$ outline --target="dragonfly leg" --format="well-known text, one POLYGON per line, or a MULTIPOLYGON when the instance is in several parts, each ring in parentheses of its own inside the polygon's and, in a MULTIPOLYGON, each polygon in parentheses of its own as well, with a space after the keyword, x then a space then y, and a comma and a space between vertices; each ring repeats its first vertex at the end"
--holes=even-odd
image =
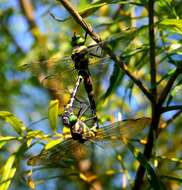
POLYGON ((98 120, 96 113, 95 113, 94 117, 93 115, 96 125, 96 128, 99 129, 99 125, 98 120))
POLYGON ((93 53, 89 53, 89 55, 93 57, 102 58, 104 56, 101 54, 102 55, 98 55, 93 53))
POLYGON ((86 31, 84 39, 85 39, 85 43, 88 35, 88 32, 86 31))
POLYGON ((76 97, 75 96, 75 101, 77 101, 80 105, 84 104, 86 105, 89 104, 85 101, 80 100, 76 97))
POLYGON ((84 113, 86 113, 86 112, 90 106, 90 105, 87 105, 87 107, 83 110, 83 107, 81 106, 80 110, 79 111, 78 117, 82 117, 84 113), (83 111, 82 110, 83 110, 83 111), (82 111, 82 112, 81 111, 82 111))
MULTIPOLYGON (((95 113, 95 114, 91 117, 86 119, 86 120, 84 120, 84 122, 90 121, 89 120, 95 120, 95 123, 96 123, 96 127, 98 129, 99 128, 98 119, 95 113)), ((80 118, 81 117, 84 115, 84 114, 89 109, 90 105, 89 105, 83 110, 83 107, 81 106, 81 107, 78 113, 78 117, 80 118), (83 111, 82 110, 83 110, 83 111)))

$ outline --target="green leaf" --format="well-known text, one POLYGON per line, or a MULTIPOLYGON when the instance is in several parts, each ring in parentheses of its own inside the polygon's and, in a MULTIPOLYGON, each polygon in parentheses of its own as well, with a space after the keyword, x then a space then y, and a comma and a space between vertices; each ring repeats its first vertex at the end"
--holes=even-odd
POLYGON ((63 138, 61 138, 59 139, 53 140, 46 144, 45 149, 46 150, 47 150, 55 146, 63 141, 63 138))
POLYGON ((116 90, 124 76, 123 72, 122 74, 121 71, 118 65, 116 65, 115 63, 113 72, 110 78, 109 86, 107 90, 103 96, 102 97, 103 101, 104 100, 108 97, 116 90))
POLYGON ((172 176, 162 175, 161 178, 167 179, 175 181, 179 183, 182 183, 182 179, 177 177, 172 176))
POLYGON ((15 140, 18 138, 14 136, 0 136, 0 142, 6 141, 15 140))
POLYGON ((171 94, 173 97, 177 95, 178 93, 179 91, 179 93, 182 92, 182 84, 175 86, 173 90, 172 89, 171 94))
POLYGON ((159 26, 163 26, 167 28, 168 30, 172 30, 171 31, 182 35, 182 20, 178 19, 164 19, 166 20, 162 20, 159 24, 159 26))
POLYGON ((8 189, 11 182, 16 171, 16 168, 12 165, 14 165, 15 159, 16 158, 14 154, 12 154, 8 159, 5 164, 3 168, 2 177, 0 183, 0 189, 2 190, 6 190, 8 189))
POLYGON ((28 131, 27 136, 26 134, 27 142, 27 147, 29 147, 30 146, 33 139, 41 139, 42 140, 48 137, 48 135, 45 135, 42 131, 38 130, 33 130, 35 131, 28 131))
POLYGON ((4 141, 0 141, 0 149, 2 149, 2 147, 8 142, 4 141))
POLYGON ((89 4, 89 5, 88 7, 88 3, 85 8, 79 11, 79 12, 82 17, 86 17, 93 14, 95 12, 100 8, 103 6, 111 4, 127 4, 129 3, 124 0, 118 0, 120 1, 116 0, 106 0, 108 1, 102 0, 97 0, 99 1, 95 1, 94 3, 89 4))
POLYGON ((49 121, 51 129, 55 132, 57 129, 58 122, 59 108, 59 102, 56 98, 56 100, 51 100, 49 105, 48 114, 49 121))
POLYGON ((19 135, 23 135, 23 134, 26 129, 26 128, 21 120, 20 120, 15 116, 11 113, 7 111, 0 111, 0 118, 4 120, 11 125, 14 129, 19 135))

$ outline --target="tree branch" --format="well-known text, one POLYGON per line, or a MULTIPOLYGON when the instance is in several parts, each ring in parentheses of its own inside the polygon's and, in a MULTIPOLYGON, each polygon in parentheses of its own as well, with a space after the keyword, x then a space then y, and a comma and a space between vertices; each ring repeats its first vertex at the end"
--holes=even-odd
POLYGON ((158 100, 158 104, 162 105, 166 99, 166 98, 174 83, 179 74, 181 74, 182 70, 182 69, 181 65, 180 67, 181 63, 176 69, 172 76, 171 77, 168 81, 168 82, 163 91, 161 95, 158 100))
POLYGON ((67 10, 73 17, 76 21, 77 23, 81 25, 84 30, 90 35, 92 39, 98 43, 102 42, 101 41, 101 39, 99 35, 93 31, 92 26, 87 23, 86 22, 76 10, 68 0, 58 0, 67 10))
POLYGON ((151 102, 153 98, 149 91, 145 88, 141 82, 133 75, 131 73, 127 68, 123 61, 113 53, 111 48, 110 47, 107 43, 101 43, 101 39, 99 35, 93 31, 93 30, 92 26, 87 23, 80 15, 71 4, 69 1, 65 0, 58 0, 59 2, 63 4, 63 5, 67 10, 73 17, 76 21, 77 23, 81 25, 81 26, 90 36, 93 40, 101 45, 104 50, 111 58, 115 63, 119 65, 119 66, 132 81, 138 86, 151 102))
POLYGON ((166 122, 166 126, 173 122, 182 112, 182 109, 181 109, 173 115, 172 118, 168 119, 166 122))
POLYGON ((172 106, 162 107, 162 113, 170 111, 178 110, 182 110, 182 105, 176 105, 172 106))
POLYGON ((27 21, 32 34, 35 39, 41 44, 45 43, 45 38, 43 34, 42 35, 37 24, 36 23, 34 16, 34 9, 30 1, 31 0, 19 0, 19 4, 23 14, 24 14, 25 18, 27 21))
MULTIPOLYGON (((161 111, 161 107, 158 105, 157 104, 156 99, 157 101, 157 96, 156 77, 156 70, 155 51, 155 43, 154 24, 154 0, 149 0, 148 2, 149 22, 149 41, 150 47, 149 52, 150 58, 150 67, 151 87, 151 94, 153 98, 152 100, 151 98, 152 112, 152 119, 150 128, 149 133, 147 139, 147 144, 145 145, 144 154, 147 160, 149 160, 150 159, 154 143, 154 132, 157 133, 157 129, 159 124, 161 111)), ((136 190, 141 189, 141 184, 142 186, 143 178, 145 173, 145 169, 140 163, 140 165, 137 172, 133 188, 133 190, 136 190)))
POLYGON ((150 68, 151 84, 151 91, 155 99, 155 101, 157 96, 156 79, 156 68, 155 51, 155 42, 154 25, 154 2, 153 0, 149 0, 148 6, 149 14, 149 41, 150 49, 149 47, 150 64, 150 68))

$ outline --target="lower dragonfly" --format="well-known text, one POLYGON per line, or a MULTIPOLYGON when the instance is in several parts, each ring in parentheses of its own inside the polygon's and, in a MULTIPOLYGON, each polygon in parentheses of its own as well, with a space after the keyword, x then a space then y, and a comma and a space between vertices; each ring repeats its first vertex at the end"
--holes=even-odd
POLYGON ((94 143, 106 141, 110 143, 114 142, 119 141, 123 142, 125 144, 131 140, 135 136, 140 133, 142 129, 143 129, 150 124, 151 120, 150 118, 146 117, 135 119, 131 119, 119 121, 106 126, 100 127, 98 130, 95 126, 91 128, 87 126, 87 124, 78 117, 74 116, 74 120, 71 114, 68 118, 71 128, 71 132, 70 137, 67 137, 59 143, 52 147, 48 149, 44 148, 38 155, 32 157, 28 160, 27 164, 31 166, 45 165, 54 164, 64 163, 70 160, 75 161, 79 161, 83 159, 88 158, 91 152, 91 148, 94 143))

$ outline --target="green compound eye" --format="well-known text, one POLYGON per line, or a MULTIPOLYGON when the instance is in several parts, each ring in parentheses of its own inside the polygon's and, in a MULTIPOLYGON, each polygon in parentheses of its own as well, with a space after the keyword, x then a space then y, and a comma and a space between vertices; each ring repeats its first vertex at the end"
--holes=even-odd
POLYGON ((77 46, 78 45, 79 46, 84 45, 85 41, 85 39, 79 35, 74 35, 72 38, 72 46, 77 46))
POLYGON ((73 125, 77 122, 77 118, 74 114, 70 116, 69 119, 70 124, 73 125))
POLYGON ((81 37, 80 36, 77 40, 77 44, 79 45, 83 45, 85 43, 85 39, 81 37))

